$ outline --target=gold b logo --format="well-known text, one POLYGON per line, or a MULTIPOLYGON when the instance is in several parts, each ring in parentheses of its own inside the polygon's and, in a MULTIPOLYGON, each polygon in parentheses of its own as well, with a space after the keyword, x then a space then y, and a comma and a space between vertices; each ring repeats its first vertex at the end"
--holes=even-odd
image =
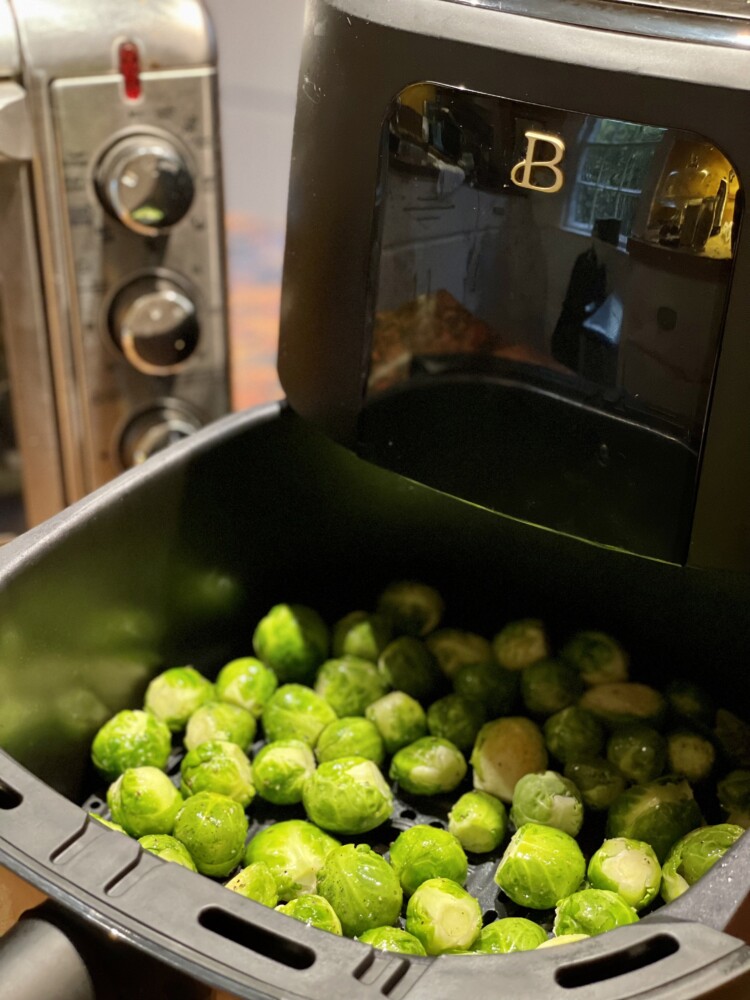
POLYGON ((524 133, 528 143, 525 158, 518 163, 512 170, 510 176, 511 180, 516 186, 550 194, 557 192, 564 186, 564 174, 558 165, 563 159, 566 149, 564 141, 557 136, 530 130, 524 133), (535 159, 537 143, 545 143, 554 148, 554 156, 550 159, 535 159), (552 184, 536 184, 532 182, 532 174, 535 169, 548 171, 552 176, 552 184))

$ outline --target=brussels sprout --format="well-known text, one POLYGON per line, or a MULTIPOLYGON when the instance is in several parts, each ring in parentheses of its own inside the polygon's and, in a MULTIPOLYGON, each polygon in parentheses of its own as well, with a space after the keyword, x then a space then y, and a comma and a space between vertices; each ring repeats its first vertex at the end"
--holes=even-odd
POLYGON ((275 907, 278 902, 278 894, 275 879, 269 867, 263 862, 258 861, 250 864, 243 868, 230 880, 225 884, 225 888, 269 907, 275 907))
POLYGON ((486 710, 487 718, 493 718, 511 714, 515 709, 519 693, 519 678, 518 674, 492 663, 481 663, 477 664, 468 664, 460 668, 453 678, 453 686, 456 694, 481 702, 486 710))
POLYGON ((172 835, 150 834, 139 838, 138 842, 144 849, 165 861, 178 864, 194 872, 198 871, 195 864, 186 847, 172 835))
POLYGON ((307 894, 295 898, 287 903, 276 907, 277 911, 302 922, 333 934, 342 935, 342 927, 339 918, 331 905, 324 897, 314 894, 307 894))
POLYGON ((258 794, 267 801, 282 805, 295 804, 302 801, 302 791, 305 781, 315 769, 315 758, 309 745, 301 740, 289 739, 269 742, 258 752, 253 761, 252 768, 253 779, 258 794))
POLYGON ((455 694, 450 694, 432 704, 427 711, 427 723, 430 734, 450 740, 464 753, 471 750, 479 730, 486 720, 486 713, 481 703, 455 694))
POLYGON ((703 688, 691 681, 683 679, 675 679, 667 685, 664 692, 670 712, 679 719, 683 719, 701 726, 710 726, 714 718, 715 712, 715 706, 712 698, 703 688))
POLYGON ((544 929, 532 921, 522 917, 508 917, 493 921, 483 928, 474 946, 474 951, 486 954, 504 954, 513 952, 534 950, 548 938, 544 929))
POLYGON ((554 771, 528 773, 520 778, 514 789, 510 814, 510 820, 517 829, 527 823, 533 823, 557 828, 574 837, 578 835, 583 824, 584 812, 580 793, 573 782, 554 771))
POLYGON ((709 740, 695 732, 688 731, 672 732, 667 736, 667 745, 666 749, 668 769, 671 774, 683 777, 693 784, 697 784, 707 779, 711 773, 715 762, 716 753, 713 745, 709 740))
POLYGON ((433 588, 423 583, 411 581, 398 581, 390 584, 380 595, 377 602, 377 610, 391 622, 394 631, 397 635, 424 636, 436 628, 440 621, 444 610, 444 603, 439 593, 433 588))
POLYGON ((149 713, 137 710, 123 710, 103 725, 94 738, 92 746, 92 761, 103 778, 112 781, 128 769, 144 766, 150 766, 162 769, 166 767, 171 750, 171 736, 168 726, 149 713))
POLYGON ((385 695, 389 689, 387 681, 374 663, 354 656, 345 656, 338 659, 327 660, 318 672, 315 684, 315 691, 330 704, 338 716, 363 716, 368 705, 385 695))
POLYGON ((184 744, 187 750, 191 751, 203 743, 216 740, 231 742, 236 744, 245 752, 254 739, 257 726, 254 716, 244 708, 225 702, 211 701, 205 703, 191 715, 185 731, 184 744))
POLYGON ((256 626, 252 641, 255 654, 265 665, 273 669, 281 683, 310 681, 329 652, 329 632, 325 623, 316 611, 306 606, 295 604, 278 604, 271 608, 256 626))
POLYGON ((127 835, 127 833, 121 825, 105 818, 93 812, 89 812, 88 814, 90 818, 94 820, 98 823, 114 831, 127 835))
POLYGON ((256 790, 254 786, 252 768, 246 755, 237 744, 220 740, 213 740, 198 745, 183 758, 181 765, 181 788, 184 798, 202 791, 209 791, 228 796, 246 808, 254 798, 256 790))
POLYGON ((427 956, 424 948, 419 940, 407 932, 397 927, 382 927, 372 928, 357 937, 360 942, 382 951, 427 956))
POLYGON ((565 663, 550 659, 535 662, 521 673, 520 686, 522 700, 528 712, 533 715, 545 717, 553 715, 576 702, 583 689, 583 682, 575 670, 565 663))
POLYGON ((392 754, 427 734, 427 722, 425 712, 417 700, 402 691, 393 691, 369 705, 365 711, 365 717, 375 725, 382 739, 387 753, 392 754))
POLYGON ((425 881, 432 878, 443 877, 464 885, 468 871, 468 861, 459 840, 448 831, 422 824, 417 824, 401 832, 390 847, 390 862, 397 875, 405 894, 410 895, 425 881))
POLYGON ((390 779, 397 781, 401 788, 407 792, 418 795, 433 795, 451 791, 456 788, 466 774, 467 766, 465 759, 458 748, 451 741, 427 735, 399 750, 392 759, 389 774, 390 779))
POLYGON ((565 765, 569 762, 599 756, 604 746, 604 730, 600 722, 589 712, 575 705, 571 705, 549 717, 544 724, 543 730, 545 742, 550 753, 565 765))
POLYGON ((492 648, 487 639, 474 633, 446 628, 433 633, 425 641, 425 645, 436 661, 443 675, 449 679, 453 679, 461 667, 470 664, 494 662, 492 648))
POLYGON ((671 846, 688 832, 702 824, 702 818, 691 788, 687 781, 664 777, 645 784, 633 786, 622 793, 609 809, 606 832, 607 838, 622 837, 643 841, 651 845, 660 863, 664 860, 671 846))
POLYGON ((584 857, 576 841, 570 836, 557 828, 528 823, 520 827, 513 836, 501 859, 494 877, 495 882, 514 903, 533 909, 549 909, 561 899, 576 891, 584 879, 586 868, 584 857))
POLYGON ((663 736, 654 728, 644 725, 630 725, 612 734, 607 743, 606 754, 608 760, 623 776, 628 782, 642 784, 653 780, 662 774, 667 760, 666 742, 663 736))
POLYGON ((275 880, 279 899, 286 902, 303 894, 313 894, 317 892, 317 875, 330 851, 339 846, 339 842, 312 824, 303 820, 288 820, 275 823, 254 835, 247 846, 244 859, 246 865, 262 862, 267 865, 275 880))
POLYGON ((475 789, 487 792, 507 802, 511 802, 516 783, 525 774, 536 771, 543 771, 547 769, 548 758, 541 731, 532 721, 523 717, 506 717, 486 723, 480 731, 473 749, 470 762, 474 770, 473 781, 475 789))
POLYGON ((507 815, 505 807, 500 800, 483 791, 472 791, 466 793, 459 798, 449 813, 449 830, 459 841, 464 849, 473 853, 488 853, 495 850, 503 840, 507 827, 507 815))
POLYGON ((425 703, 433 699, 444 683, 444 679, 434 659, 422 641, 411 636, 402 636, 389 643, 378 660, 378 666, 389 686, 398 691, 403 692, 420 702, 425 703))
POLYGON ((199 792, 186 800, 176 817, 173 834, 189 851, 200 873, 211 876, 225 877, 241 861, 249 823, 241 805, 229 797, 211 792, 199 792))
POLYGON ((576 943, 587 939, 592 935, 584 934, 567 934, 551 938, 539 945, 537 949, 553 947, 576 943))
POLYGON ((556 907, 553 933, 560 936, 581 933, 594 936, 638 921, 638 916, 634 908, 615 892, 603 889, 584 889, 560 900, 556 907))
POLYGON ((423 882, 409 900, 406 911, 406 930, 420 941, 428 955, 438 955, 455 948, 469 949, 474 943, 482 930, 482 915, 478 901, 457 883, 446 878, 434 878, 423 882))
POLYGON ((318 875, 318 892, 330 903, 340 920, 344 934, 351 937, 360 935, 369 929, 397 923, 402 904, 403 894, 397 875, 391 866, 367 844, 356 845, 350 844, 336 848, 329 853, 318 875))
POLYGON ((692 830, 672 845, 662 867, 661 896, 666 903, 671 902, 683 893, 709 870, 744 833, 743 827, 732 824, 719 824, 692 830))
POLYGON ((313 747, 325 727, 336 719, 336 713, 330 704, 309 688, 298 684, 287 684, 280 687, 269 700, 263 710, 262 722, 266 737, 270 742, 286 739, 298 739, 303 740, 313 747))
POLYGON ((606 840, 590 859, 587 873, 591 888, 616 892, 631 906, 638 911, 649 905, 657 896, 661 881, 661 868, 652 847, 644 842, 621 837, 606 840))
POLYGON ((306 780, 303 790, 303 804, 308 817, 318 826, 334 833, 357 835, 370 831, 390 818, 393 806, 393 799, 391 791, 378 767, 371 760, 358 756, 349 756, 322 763, 306 780))
POLYGON ((258 659, 253 657, 242 657, 229 662, 220 670, 215 683, 216 697, 221 701, 232 703, 250 712, 255 718, 259 718, 265 705, 278 687, 278 679, 276 673, 258 659))
POLYGON ((183 666, 169 669, 158 675, 149 683, 145 696, 144 708, 169 727, 170 731, 177 732, 184 729, 190 716, 202 705, 214 697, 214 685, 191 666, 183 666))
POLYGON ((565 766, 564 776, 573 782, 580 792, 585 808, 592 811, 602 811, 608 809, 624 791, 626 786, 625 779, 613 765, 601 758, 571 761, 565 766))
POLYGON ((379 766, 383 763, 385 756, 383 740, 375 723, 363 717, 350 717, 336 720, 325 727, 321 733, 315 746, 315 755, 320 763, 346 756, 360 756, 373 761, 379 766))
POLYGON ((666 708, 666 702, 663 696, 653 688, 643 684, 625 682, 600 684, 590 688, 584 693, 579 702, 580 706, 592 712, 606 725, 614 729, 634 723, 644 723, 658 727, 662 722, 666 708))
POLYGON ((717 796, 722 809, 728 813, 750 813, 750 770, 735 769, 717 783, 717 796))
POLYGON ((337 658, 350 655, 376 663, 391 639, 392 631, 390 622, 385 616, 378 614, 370 614, 364 611, 354 611, 342 618, 334 625, 332 639, 332 655, 337 658))
POLYGON ((107 802, 114 822, 120 825, 131 836, 138 838, 147 834, 168 834, 172 832, 176 817, 182 804, 180 793, 165 774, 150 765, 126 770, 107 790, 107 802))
POLYGON ((719 745, 726 756, 735 767, 744 768, 750 768, 750 725, 732 713, 724 709, 719 709, 716 713, 714 734, 719 745))
POLYGON ((492 640, 492 649, 499 665, 507 670, 516 671, 522 670, 540 660, 545 659, 550 655, 549 643, 543 623, 536 619, 525 619, 508 623, 492 640))
POLYGON ((585 684, 592 686, 603 684, 625 682, 628 678, 628 656, 616 640, 601 631, 582 631, 573 636, 565 645, 561 652, 561 659, 577 670, 585 684))

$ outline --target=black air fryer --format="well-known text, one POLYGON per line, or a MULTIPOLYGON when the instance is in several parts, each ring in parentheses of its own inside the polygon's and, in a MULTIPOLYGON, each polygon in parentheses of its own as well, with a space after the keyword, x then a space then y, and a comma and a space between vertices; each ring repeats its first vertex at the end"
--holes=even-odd
POLYGON ((0 949, 0 997, 201 996, 213 985, 241 997, 419 1000, 511 996, 524 1000, 745 998, 750 995, 750 845, 744 837, 692 890, 639 923, 567 948, 525 954, 427 959, 385 953, 306 927, 140 850, 139 845, 90 821, 81 806, 96 807, 88 750, 102 713, 139 704, 149 678, 165 667, 190 661, 208 673, 248 650, 253 624, 278 600, 311 604, 330 620, 373 599, 391 579, 419 578, 440 588, 453 623, 489 635, 503 622, 534 613, 561 639, 578 628, 600 627, 627 643, 635 675, 661 685, 679 674, 707 684, 727 708, 748 715, 747 663, 750 638, 750 356, 747 345, 750 287, 743 181, 750 171, 750 12, 744 0, 615 2, 606 0, 313 0, 308 8, 292 161, 279 366, 287 401, 227 419, 162 453, 1 551, 0 586, 0 861, 49 894, 55 905, 23 922, 0 949))

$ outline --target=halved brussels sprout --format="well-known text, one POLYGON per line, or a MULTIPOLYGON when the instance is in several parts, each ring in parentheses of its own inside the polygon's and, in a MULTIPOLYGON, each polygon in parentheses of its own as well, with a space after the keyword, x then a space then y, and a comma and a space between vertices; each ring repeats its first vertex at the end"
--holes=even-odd
POLYGON ((255 654, 267 666, 273 669, 281 683, 310 681, 328 653, 330 637, 327 626, 318 613, 311 608, 297 604, 279 604, 272 607, 256 626, 252 641, 255 654))
POLYGON ((402 906, 403 894, 399 880, 393 868, 367 844, 356 845, 349 844, 332 850, 318 874, 318 892, 330 903, 340 920, 344 934, 348 936, 359 936, 370 928, 396 924, 402 906))
POLYGON ((424 583, 412 581, 397 581, 388 585, 379 596, 376 609, 391 622, 395 635, 424 636, 434 630, 441 620, 444 609, 444 601, 436 589, 424 583))
POLYGON ((520 917, 507 917, 493 921, 483 928, 473 947, 475 951, 487 954, 505 954, 520 951, 534 950, 547 940, 547 933, 541 926, 528 919, 520 917))
POLYGON ((577 670, 584 682, 590 686, 628 681, 628 656, 617 641, 605 633, 597 631, 582 631, 573 636, 565 645, 561 652, 561 658, 577 670))
POLYGON ((427 711, 427 724, 430 735, 444 738, 455 744, 464 754, 472 748, 479 730, 486 720, 485 710, 480 702, 465 698, 455 693, 446 696, 434 702, 427 711))
POLYGON ((342 927, 338 917, 330 903, 320 895, 314 894, 307 894, 295 898, 287 903, 276 907, 276 911, 324 931, 341 936, 342 932, 342 927))
POLYGON ((428 955, 439 955, 456 948, 469 949, 478 938, 482 928, 482 915, 478 901, 457 883, 447 878, 435 878, 423 882, 409 899, 406 911, 406 930, 420 941, 428 955))
POLYGON ((317 892, 317 874, 331 850, 339 846, 339 841, 327 834, 311 823, 303 820, 287 820, 274 823, 254 835, 248 844, 245 853, 245 864, 250 865, 261 862, 267 865, 274 878, 280 900, 287 901, 304 894, 313 894, 317 892))
POLYGON ((604 746, 604 730, 602 725, 592 713, 575 705, 571 705, 552 715, 545 721, 543 729, 545 742, 550 753, 564 765, 572 761, 596 757, 600 754, 604 746))
POLYGON ((556 828, 530 823, 519 828, 513 836, 502 857, 494 877, 495 882, 514 903, 533 909, 549 909, 559 901, 577 890, 583 881, 586 871, 585 859, 578 844, 571 836, 556 828))
POLYGON ((151 766, 162 770, 166 767, 171 750, 171 735, 168 726, 149 713, 138 710, 122 710, 101 727, 94 738, 92 745, 92 760, 96 768, 105 779, 112 781, 128 769, 144 766, 151 766))
POLYGON ((700 726, 710 726, 715 716, 715 704, 713 699, 706 690, 692 681, 684 679, 675 679, 668 684, 664 691, 670 713, 679 719, 687 721, 700 726))
POLYGON ((718 709, 715 718, 714 735, 720 747, 733 766, 740 768, 750 768, 750 725, 736 715, 724 709, 718 709))
POLYGON ((717 794, 720 805, 726 813, 750 814, 750 770, 742 769, 734 769, 717 783, 717 794))
POLYGON ((645 725, 629 725, 613 733, 608 740, 606 754, 610 763, 631 783, 642 784, 655 779, 663 773, 667 758, 666 740, 655 728, 645 725))
POLYGON ((278 688, 264 707, 262 715, 262 722, 266 737, 270 741, 289 739, 300 739, 314 746, 324 728, 338 717, 329 703, 309 688, 298 684, 287 684, 278 688))
POLYGON ((651 846, 644 842, 620 837, 606 840, 591 857, 588 868, 588 879, 592 888, 609 890, 617 893, 638 912, 649 904, 658 896, 661 882, 661 867, 651 846))
POLYGON ((716 757, 716 751, 711 741, 699 734, 688 730, 668 734, 666 750, 669 773, 686 778, 690 783, 695 785, 708 779, 713 769, 716 757))
POLYGON ((374 722, 362 717, 346 717, 330 723, 321 733, 315 746, 315 755, 320 763, 346 756, 362 756, 381 766, 385 758, 385 750, 383 740, 374 722))
POLYGON ((252 768, 247 756, 237 744, 220 740, 213 740, 198 745, 183 758, 181 765, 181 788, 184 798, 202 791, 216 792, 232 798, 246 809, 255 796, 252 768))
POLYGON ((182 797, 165 773, 154 767, 146 766, 126 770, 107 790, 107 802, 114 822, 120 825, 130 836, 138 838, 148 834, 171 834, 182 803, 182 797))
POLYGON ((393 691, 367 706, 365 713, 366 718, 375 725, 382 738, 386 753, 392 754, 427 734, 427 722, 424 710, 416 699, 402 691, 393 691))
POLYGON ((667 904, 681 895, 710 869, 743 834, 744 830, 741 826, 733 824, 719 824, 692 830, 671 846, 662 868, 661 896, 667 904))
POLYGON ((520 677, 520 687, 522 700, 528 712, 534 716, 548 717, 575 703, 583 690, 583 683, 577 672, 566 663, 552 659, 546 659, 537 662, 524 669, 520 677))
POLYGON ((410 636, 401 636, 393 641, 385 648, 378 661, 378 666, 388 684, 396 691, 403 692, 422 703, 430 702, 444 685, 444 679, 433 657, 421 640, 410 636))
POLYGON ((426 646, 436 661, 445 678, 452 679, 463 666, 470 664, 494 662, 492 648, 487 639, 474 633, 455 629, 444 628, 431 634, 425 641, 426 646))
POLYGON ((434 795, 451 791, 458 786, 466 774, 467 766, 465 759, 458 748, 451 741, 431 736, 426 736, 399 750, 392 759, 388 777, 397 782, 404 791, 418 795, 434 795))
POLYGON ((334 833, 357 835, 370 831, 390 818, 393 806, 393 798, 390 789, 378 767, 370 760, 357 756, 334 759, 321 764, 306 780, 303 790, 303 803, 308 816, 317 826, 334 833))
POLYGON ((315 683, 315 691, 330 704, 338 716, 363 716, 368 705, 380 698, 388 692, 390 686, 374 662, 348 655, 337 659, 326 660, 319 669, 315 683))
POLYGON ((482 703, 486 710, 487 717, 491 719, 512 714, 516 707, 519 695, 519 675, 494 663, 480 663, 478 664, 468 664, 460 668, 453 678, 453 686, 456 694, 482 703))
POLYGON ((426 952, 420 941, 411 934, 397 927, 383 927, 371 928, 356 938, 362 943, 379 950, 404 954, 426 956, 426 952))
POLYGON ((423 824, 416 824, 400 833, 390 847, 390 862, 397 875, 405 893, 411 896, 424 881, 433 878, 443 877, 464 885, 468 872, 468 859, 458 839, 448 831, 423 824))
POLYGON ((548 761, 547 753, 541 731, 535 723, 525 717, 506 717, 486 723, 479 732, 472 753, 470 762, 474 770, 473 783, 476 789, 487 792, 506 802, 511 802, 516 783, 526 773, 546 770, 548 761))
POLYGON ((255 736, 257 725, 254 716, 246 710, 228 702, 210 701, 205 703, 193 713, 187 723, 184 739, 184 745, 189 752, 203 743, 216 740, 236 743, 244 752, 248 749, 255 736))
POLYGON ((278 902, 278 894, 275 879, 269 867, 263 862, 255 862, 244 867, 229 881, 224 884, 226 888, 238 894, 269 907, 275 907, 278 902))
POLYGON ((509 818, 517 829, 527 823, 534 823, 557 828, 574 837, 578 835, 583 824, 584 812, 581 795, 573 782, 554 771, 535 772, 522 776, 515 786, 509 818))
POLYGON ((200 792, 185 801, 175 820, 173 834, 187 848, 199 872, 206 875, 222 877, 228 875, 241 860, 248 828, 247 818, 241 805, 229 797, 211 792, 200 792))
POLYGON ((184 666, 168 669, 151 680, 145 694, 144 708, 161 721, 165 723, 173 733, 184 729, 190 716, 202 705, 214 698, 214 685, 191 666, 184 666))
POLYGON ((686 780, 663 777, 646 784, 633 786, 622 793, 609 809, 606 832, 607 838, 622 837, 643 841, 651 845, 658 859, 662 863, 672 845, 692 830, 701 825, 702 817, 690 786, 686 780))
POLYGON ((265 800, 275 804, 287 805, 301 802, 304 783, 315 770, 315 758, 309 745, 302 740, 288 739, 269 742, 261 748, 254 758, 252 766, 252 774, 257 792, 265 800))
POLYGON ((263 708, 278 687, 278 679, 276 673, 257 658, 247 656, 230 661, 220 670, 215 683, 216 697, 221 701, 229 702, 247 710, 257 719, 261 716, 263 708))
POLYGON ((334 625, 332 640, 332 655, 336 658, 350 655, 376 663, 392 637, 392 629, 390 621, 382 614, 371 614, 365 611, 353 611, 342 618, 334 625))
POLYGON ((178 840, 172 836, 161 834, 148 834, 137 839, 142 848, 165 861, 178 864, 194 872, 198 871, 195 864, 186 847, 178 840))
POLYGON ((634 908, 615 892, 602 889, 584 889, 560 900, 556 907, 553 933, 557 936, 577 934, 585 934, 593 936, 637 922, 639 918, 634 908))
POLYGON ((568 934, 550 938, 538 946, 537 950, 545 948, 560 946, 577 943, 588 939, 591 935, 579 933, 580 934, 568 934))
POLYGON ((575 784, 581 794, 586 809, 593 811, 602 811, 607 809, 615 802, 625 789, 626 785, 625 779, 613 765, 600 757, 591 759, 570 761, 565 767, 564 775, 575 784))
POLYGON ((548 640, 543 622, 537 619, 524 619, 508 623, 492 640, 492 648, 498 664, 507 670, 516 671, 522 670, 539 660, 546 659, 550 653, 548 640))
POLYGON ((449 830, 459 841, 464 849, 473 853, 488 853, 494 851, 501 843, 505 835, 507 827, 507 813, 504 805, 499 799, 483 791, 469 791, 460 797, 449 813, 449 830))
POLYGON ((593 713, 606 725, 613 729, 636 723, 643 723, 658 727, 662 723, 666 709, 666 700, 657 690, 644 684, 623 682, 599 684, 588 689, 580 699, 579 705, 593 713))

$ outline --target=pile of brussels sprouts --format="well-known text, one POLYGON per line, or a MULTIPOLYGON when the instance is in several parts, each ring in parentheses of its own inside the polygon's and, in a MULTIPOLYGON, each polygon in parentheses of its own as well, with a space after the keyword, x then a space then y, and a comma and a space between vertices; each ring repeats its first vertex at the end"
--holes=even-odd
POLYGON ((124 710, 105 723, 93 741, 92 760, 108 785, 106 800, 111 818, 94 817, 137 840, 147 851, 223 882, 228 889, 326 931, 353 937, 380 949, 419 955, 505 953, 571 942, 635 922, 647 909, 676 898, 698 880, 750 826, 750 729, 735 714, 715 710, 707 693, 688 681, 674 681, 663 691, 629 680, 628 656, 616 640, 598 631, 578 632, 553 656, 543 622, 531 619, 507 623, 492 639, 441 625, 444 602, 432 586, 398 581, 380 593, 375 612, 353 611, 330 628, 309 606, 279 604, 257 623, 252 639, 253 653, 224 665, 213 683, 189 665, 170 669, 151 680, 142 710, 124 710), (490 863, 492 904, 465 888, 490 863), (177 759, 179 775, 166 773, 177 759))

